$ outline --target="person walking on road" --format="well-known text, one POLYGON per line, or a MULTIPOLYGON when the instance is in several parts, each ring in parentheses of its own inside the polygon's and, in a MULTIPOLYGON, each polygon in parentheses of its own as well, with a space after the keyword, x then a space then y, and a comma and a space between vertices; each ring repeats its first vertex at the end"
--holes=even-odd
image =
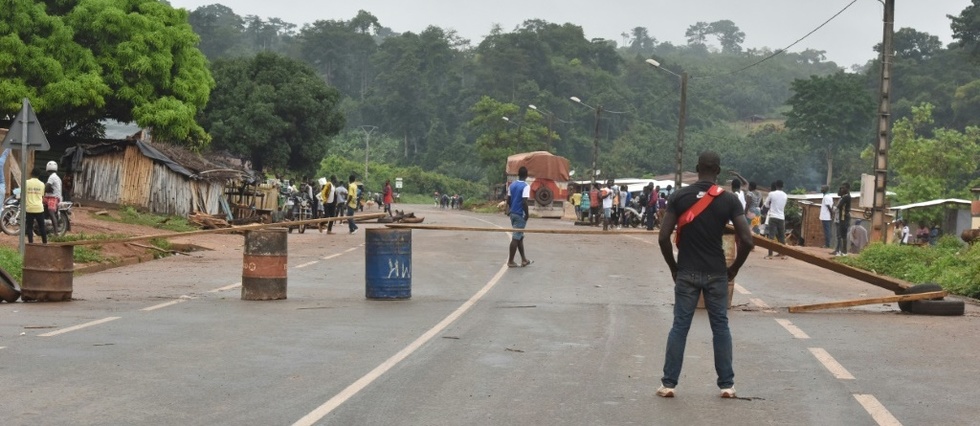
POLYGON ((393 190, 389 180, 386 180, 383 190, 383 196, 384 212, 388 213, 389 217, 393 216, 391 208, 394 199, 393 194, 393 190))
POLYGON ((823 227, 825 248, 831 248, 831 233, 832 235, 831 227, 833 216, 834 203, 832 195, 829 194, 829 186, 824 184, 821 188, 822 195, 823 193, 820 209, 819 217, 823 227))
POLYGON ((688 333, 699 298, 703 295, 713 335, 714 363, 722 398, 735 398, 732 341, 727 315, 728 282, 733 281, 753 247, 751 231, 744 217, 744 211, 737 197, 716 184, 720 170, 720 157, 716 152, 707 151, 700 154, 696 168, 700 179, 697 183, 677 190, 669 199, 658 239, 662 254, 671 272, 675 295, 673 324, 668 335, 663 374, 657 396, 674 398, 680 376, 688 333), (729 221, 735 226, 737 254, 733 264, 727 267, 722 242, 722 234, 729 221), (671 236, 675 232, 678 255, 675 261, 671 236))
POLYGON ((355 177, 353 174, 349 176, 349 182, 346 208, 347 215, 351 217, 348 220, 349 234, 356 234, 358 228, 353 218, 354 214, 357 210, 359 203, 359 199, 357 195, 358 191, 358 188, 355 182, 355 177))
POLYGON ((46 228, 44 221, 45 210, 43 202, 43 198, 45 191, 45 184, 38 179, 41 173, 40 169, 36 169, 31 174, 24 187, 24 205, 26 214, 26 218, 24 226, 26 227, 26 235, 29 243, 34 243, 33 230, 36 226, 44 244, 48 243, 46 228))
MULTIPOLYGON (((321 188, 320 197, 323 202, 323 217, 328 218, 336 217, 336 176, 332 175, 325 185, 321 188)), ((333 220, 326 223, 327 234, 332 234, 333 220)), ((323 225, 321 222, 318 226, 319 231, 323 233, 323 225)))
MULTIPOLYGON (((530 186, 525 182, 528 174, 527 168, 522 166, 518 172, 518 180, 513 182, 508 188, 507 210, 511 223, 513 229, 518 230, 525 228, 529 216, 528 199, 530 195, 530 186)), ((512 239, 509 246, 509 250, 508 267, 525 267, 533 263, 526 258, 524 243, 524 233, 520 231, 516 231, 512 233, 512 239), (522 261, 519 266, 515 261, 515 255, 519 251, 522 261)))
MULTIPOLYGON (((784 211, 787 201, 787 195, 783 190, 783 180, 777 180, 773 185, 774 190, 770 192, 765 201, 765 205, 768 209, 767 224, 766 228, 771 238, 775 238, 780 244, 785 244, 785 215, 784 211)), ((767 259, 773 258, 773 250, 769 248, 767 259)))
POLYGON ((851 207, 850 184, 845 182, 840 188, 838 194, 840 198, 838 201, 836 212, 836 217, 838 225, 837 234, 837 242, 834 254, 838 256, 847 256, 848 244, 848 238, 847 236, 851 220, 850 211, 851 207))

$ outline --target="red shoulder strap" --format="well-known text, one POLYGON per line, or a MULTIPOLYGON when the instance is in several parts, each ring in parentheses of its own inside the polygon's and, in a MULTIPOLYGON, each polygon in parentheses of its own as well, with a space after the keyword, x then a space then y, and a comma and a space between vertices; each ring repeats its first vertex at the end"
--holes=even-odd
POLYGON ((691 222, 706 209, 709 204, 718 196, 724 192, 724 188, 717 185, 712 185, 701 199, 685 212, 680 215, 677 225, 677 231, 675 237, 675 243, 679 242, 680 230, 686 225, 691 222))

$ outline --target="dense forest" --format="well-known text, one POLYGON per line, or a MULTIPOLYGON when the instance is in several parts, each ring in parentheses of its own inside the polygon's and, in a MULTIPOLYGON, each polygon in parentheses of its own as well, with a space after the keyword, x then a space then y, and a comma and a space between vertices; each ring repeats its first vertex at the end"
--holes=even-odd
MULTIPOLYGON (((876 57, 848 70, 826 60, 823 51, 743 47, 745 35, 733 21, 694 22, 687 29, 683 46, 660 41, 643 26, 625 30, 621 40, 587 39, 581 26, 530 19, 513 29, 493 28, 483 40, 465 40, 452 31, 432 26, 419 33, 395 31, 364 10, 348 20, 319 20, 301 27, 278 19, 239 15, 219 3, 184 12, 158 0, 135 0, 110 4, 95 0, 14 0, 0 25, 0 105, 4 114, 15 114, 23 97, 30 97, 52 140, 99 136, 101 120, 109 118, 153 128, 156 138, 236 155, 264 171, 308 178, 325 173, 360 173, 366 157, 373 168, 438 174, 488 186, 501 182, 506 155, 531 150, 546 150, 570 158, 578 176, 590 176, 595 145, 602 178, 643 177, 673 173, 683 76, 688 76, 684 165, 691 172, 698 152, 709 148, 721 152, 726 167, 764 185, 781 178, 789 188, 816 189, 820 184, 848 181, 857 188, 861 173, 871 173, 870 147, 875 143, 881 61, 876 57)), ((908 27, 896 30, 891 119, 895 126, 889 165, 890 185, 902 201, 966 195, 970 186, 979 185, 980 142, 980 0, 974 0, 959 16, 949 16, 954 42, 944 47, 937 37, 908 27)), ((367 177, 368 188, 378 188, 387 176, 378 172, 367 177)))
MULTIPOLYGON (((582 27, 530 19, 510 32, 496 26, 483 41, 464 40, 451 31, 432 26, 419 33, 397 33, 365 10, 349 20, 321 20, 300 28, 281 20, 239 15, 223 5, 211 5, 191 11, 189 21, 201 38, 200 49, 213 63, 267 51, 304 62, 342 95, 341 109, 346 118, 345 130, 331 141, 329 153, 354 159, 364 158, 365 126, 375 126, 369 153, 372 162, 412 165, 475 181, 499 180, 504 158, 510 153, 541 149, 568 157, 582 174, 588 176, 593 150, 596 109, 601 106, 598 167, 604 177, 648 176, 673 172, 678 122, 680 72, 689 74, 684 168, 691 171, 698 151, 709 148, 722 152, 726 166, 763 183, 782 178, 792 187, 814 188, 825 182, 857 181, 861 173, 871 173, 871 160, 860 156, 874 142, 880 62, 873 58, 864 66, 847 72, 815 50, 795 52, 743 48, 744 33, 732 21, 698 22, 688 27, 686 46, 661 43, 642 26, 623 33, 623 42, 585 38, 582 27), (663 65, 663 71, 644 62, 651 57, 663 65)), ((931 128, 965 129, 980 122, 980 74, 966 44, 943 47, 937 37, 908 28, 897 31, 893 107, 895 120, 912 116, 912 108, 927 102, 933 104, 931 128)))

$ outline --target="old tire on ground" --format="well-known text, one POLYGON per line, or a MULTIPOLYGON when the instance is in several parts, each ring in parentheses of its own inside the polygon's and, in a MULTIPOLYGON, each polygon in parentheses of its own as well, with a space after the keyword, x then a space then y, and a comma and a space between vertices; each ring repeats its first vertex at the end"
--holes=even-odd
MULTIPOLYGON (((939 291, 943 291, 943 289, 940 285, 933 283, 925 283, 914 285, 904 290, 901 294, 915 294, 939 291)), ((900 310, 904 312, 910 312, 910 308, 912 304, 916 303, 916 301, 898 302, 900 310)), ((935 299, 940 301, 941 299, 935 299)))
POLYGON ((554 199, 554 193, 548 188, 543 186, 538 188, 535 194, 535 200, 538 204, 543 205, 548 205, 552 203, 554 199))
POLYGON ((965 312, 965 303, 960 300, 921 300, 910 302, 907 312, 913 314, 943 316, 962 316, 965 312))
POLYGON ((14 303, 20 297, 21 293, 15 280, 4 269, 0 268, 0 299, 9 303, 14 303))

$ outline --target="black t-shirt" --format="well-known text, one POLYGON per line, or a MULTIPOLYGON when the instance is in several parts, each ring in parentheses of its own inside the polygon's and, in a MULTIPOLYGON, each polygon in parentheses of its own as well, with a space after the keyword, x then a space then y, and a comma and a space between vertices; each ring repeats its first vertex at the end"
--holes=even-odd
POLYGON ((840 222, 844 223, 849 222, 850 218, 851 202, 851 196, 848 194, 844 194, 839 201, 838 206, 838 218, 840 222))
MULTIPOLYGON (((728 271, 722 244, 722 236, 725 226, 738 216, 745 215, 741 203, 735 195, 727 190, 715 198, 701 214, 682 228, 678 245, 678 271, 696 271, 709 273, 724 274, 728 271)), ((701 199, 714 182, 700 181, 692 185, 680 189, 670 196, 667 206, 678 218, 701 199)))

